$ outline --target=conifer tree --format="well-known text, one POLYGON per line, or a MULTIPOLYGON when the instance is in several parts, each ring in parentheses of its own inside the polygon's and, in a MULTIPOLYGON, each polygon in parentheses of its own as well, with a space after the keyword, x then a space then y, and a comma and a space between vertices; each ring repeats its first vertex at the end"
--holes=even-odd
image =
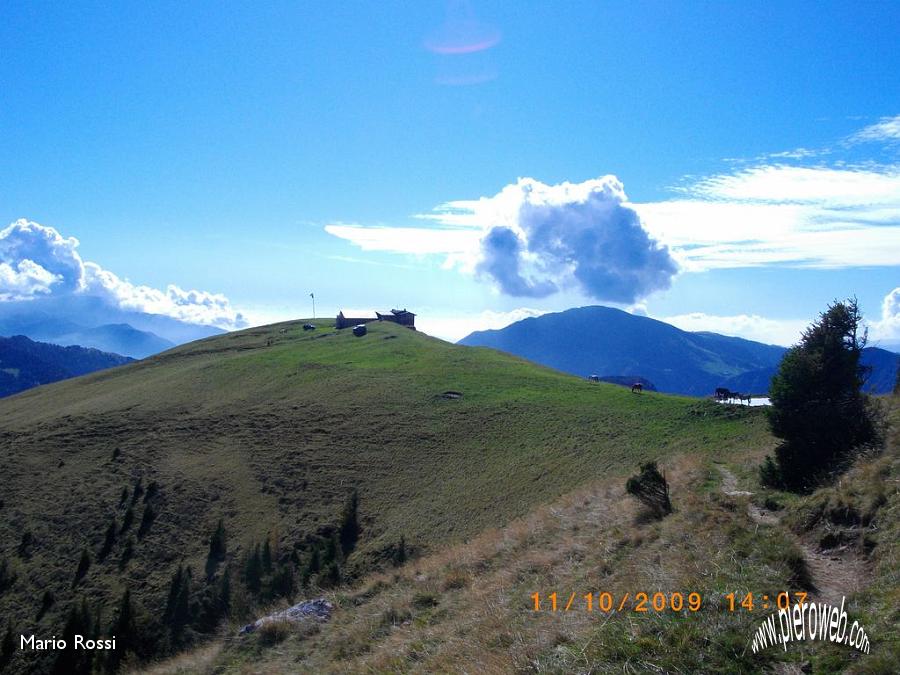
POLYGON ((761 478, 765 483, 801 492, 811 490, 829 475, 843 466, 854 450, 881 442, 875 414, 861 388, 869 372, 859 361, 866 343, 866 331, 860 333, 861 313, 854 297, 846 301, 832 303, 804 333, 799 344, 785 354, 770 387, 771 408, 767 411, 772 434, 783 440, 775 452, 775 459, 767 458, 761 469, 761 478))
POLYGON ((358 504, 359 502, 358 491, 354 489, 345 505, 342 513, 339 531, 339 536, 342 552, 345 557, 350 554, 355 547, 358 540, 360 529, 358 518, 358 504))
POLYGON ((103 544, 97 557, 101 560, 105 559, 111 551, 115 543, 117 535, 118 528, 115 517, 113 517, 110 522, 106 531, 103 544))
POLYGON ((91 565, 91 557, 86 547, 82 551, 73 582, 73 588, 85 576, 91 565))

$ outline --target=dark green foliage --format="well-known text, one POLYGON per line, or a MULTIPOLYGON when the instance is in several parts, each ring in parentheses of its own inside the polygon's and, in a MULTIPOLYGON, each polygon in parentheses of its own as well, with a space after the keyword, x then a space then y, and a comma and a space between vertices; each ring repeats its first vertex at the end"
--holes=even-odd
POLYGON ((131 500, 131 504, 135 505, 144 493, 143 481, 141 475, 136 480, 132 494, 131 500))
POLYGON ((52 672, 59 675, 90 674, 92 669, 93 653, 85 650, 76 650, 74 646, 74 639, 76 635, 88 636, 92 634, 92 619, 85 599, 78 606, 73 605, 68 612, 61 638, 66 641, 67 648, 59 652, 52 672))
POLYGON ((625 490, 640 501, 647 509, 650 515, 656 518, 661 518, 672 512, 668 486, 666 479, 658 470, 656 462, 648 462, 640 466, 640 473, 628 479, 625 490))
POLYGON ((41 600, 40 607, 36 617, 36 620, 40 621, 46 613, 55 603, 55 598, 53 594, 50 590, 45 590, 41 600))
POLYGON ((395 567, 399 566, 406 562, 407 558, 407 554, 405 541, 405 537, 401 534, 400 540, 392 552, 392 562, 395 567))
POLYGON ((156 517, 156 513, 153 507, 152 503, 147 503, 144 509, 140 525, 138 531, 138 537, 141 538, 146 535, 156 517))
POLYGON ((898 365, 895 382, 893 389, 893 393, 896 395, 900 394, 900 363, 898 365))
POLYGON ((0 660, 4 665, 9 662, 13 655, 15 650, 15 642, 13 634, 11 621, 8 621, 6 629, 2 641, 0 644, 0 660))
POLYGON ((212 578, 219 563, 225 559, 227 551, 226 536, 223 520, 219 519, 216 527, 210 538, 209 547, 206 564, 206 572, 207 578, 212 578))
POLYGON ((765 486, 776 488, 783 487, 781 475, 778 466, 772 456, 767 455, 760 466, 759 471, 760 483, 765 486))
POLYGON ((97 557, 101 560, 105 559, 107 555, 111 552, 116 540, 118 528, 115 518, 113 516, 106 531, 103 544, 97 557))
POLYGON ((185 632, 192 620, 192 608, 191 604, 192 588, 192 575, 190 569, 179 567, 177 580, 173 580, 174 588, 170 589, 170 597, 174 591, 174 601, 168 616, 168 624, 172 641, 176 647, 182 645, 186 640, 185 632))
POLYGON ((80 580, 85 576, 91 565, 91 557, 86 547, 82 551, 73 582, 73 587, 77 585, 80 580))
POLYGON ((318 546, 314 546, 311 551, 301 574, 300 584, 304 586, 308 586, 313 577, 321 570, 321 560, 318 546))
POLYGON ((257 544, 251 553, 246 557, 244 568, 244 581, 249 591, 254 594, 260 593, 262 582, 262 564, 259 545, 257 544))
POLYGON ((123 522, 121 527, 120 532, 121 533, 128 531, 133 523, 134 518, 134 514, 133 507, 129 506, 125 513, 123 518, 123 522))
POLYGON ((156 481, 152 481, 148 486, 143 500, 145 504, 149 501, 159 493, 159 483, 156 481))
POLYGON ((117 670, 122 660, 128 652, 136 652, 139 646, 138 642, 139 638, 136 611, 131 596, 130 589, 126 588, 119 603, 115 618, 109 630, 110 634, 116 636, 117 644, 117 649, 108 652, 108 667, 113 673, 117 670))
POLYGON ((338 547, 335 538, 332 536, 325 540, 322 553, 322 564, 324 568, 332 563, 336 563, 339 561, 338 552, 338 547))
POLYGON ((279 597, 290 598, 293 596, 295 583, 293 569, 289 564, 282 564, 275 569, 272 575, 269 586, 270 588, 270 595, 273 599, 279 597))
POLYGON ((18 554, 21 558, 26 559, 30 557, 34 541, 34 537, 30 531, 25 531, 22 535, 18 549, 18 554))
POLYGON ((16 579, 16 576, 9 564, 7 559, 3 559, 0 563, 0 595, 14 584, 16 579))
POLYGON ((339 585, 341 581, 341 573, 340 568, 337 562, 333 561, 325 566, 323 572, 320 576, 320 585, 324 587, 329 587, 333 588, 339 585))
POLYGON ((842 468, 855 450, 878 442, 879 434, 874 412, 861 389, 867 374, 859 360, 866 341, 866 334, 859 335, 861 316, 855 298, 842 302, 835 302, 805 331, 799 344, 788 351, 772 381, 770 391, 771 407, 767 413, 772 434, 783 440, 776 450, 774 462, 764 463, 760 476, 764 483, 797 491, 808 491, 842 468), (778 472, 772 471, 773 463, 778 472))
POLYGON ((355 547, 359 536, 360 528, 358 518, 358 491, 354 489, 343 509, 339 529, 339 536, 342 552, 345 557, 350 554, 355 547))
POLYGON ((273 562, 271 546, 268 537, 263 545, 261 557, 261 565, 263 574, 270 575, 273 570, 273 562))

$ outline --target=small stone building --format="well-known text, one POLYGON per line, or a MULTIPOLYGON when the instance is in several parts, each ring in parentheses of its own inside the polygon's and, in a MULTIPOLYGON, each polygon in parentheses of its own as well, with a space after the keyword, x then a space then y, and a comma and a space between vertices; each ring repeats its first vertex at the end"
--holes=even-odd
POLYGON ((388 312, 380 312, 372 310, 346 309, 342 309, 337 316, 335 326, 339 329, 350 327, 374 321, 389 321, 415 329, 415 314, 405 309, 393 309, 388 312))

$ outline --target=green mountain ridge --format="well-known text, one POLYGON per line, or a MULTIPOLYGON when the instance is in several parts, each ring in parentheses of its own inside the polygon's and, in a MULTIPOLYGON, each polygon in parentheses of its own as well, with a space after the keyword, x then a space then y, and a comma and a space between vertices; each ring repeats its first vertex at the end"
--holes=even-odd
POLYGON ((638 462, 684 452, 711 453, 767 442, 763 419, 757 412, 728 410, 712 403, 650 393, 636 394, 615 385, 590 383, 492 350, 453 345, 389 323, 373 323, 364 338, 326 327, 305 333, 301 320, 203 339, 136 363, 32 390, 0 401, 0 460, 8 470, 0 492, 0 557, 17 580, 0 595, 0 610, 25 631, 59 631, 64 613, 78 598, 89 597, 108 617, 125 587, 149 616, 161 615, 170 579, 180 563, 202 571, 212 530, 221 517, 228 533, 228 564, 235 567, 254 542, 272 541, 279 562, 304 561, 316 539, 334 532, 349 494, 358 490, 361 531, 355 548, 341 565, 345 579, 388 564, 401 538, 413 556, 503 524, 593 478, 632 470, 638 462), (130 504, 133 523, 102 561, 99 554, 111 519, 122 529, 130 504), (83 579, 72 585, 82 550, 94 560, 83 579), (43 590, 53 592, 54 606, 36 620, 43 590), (134 499, 135 485, 154 486, 152 499, 134 499), (150 503, 155 516, 144 533, 137 528, 150 503))

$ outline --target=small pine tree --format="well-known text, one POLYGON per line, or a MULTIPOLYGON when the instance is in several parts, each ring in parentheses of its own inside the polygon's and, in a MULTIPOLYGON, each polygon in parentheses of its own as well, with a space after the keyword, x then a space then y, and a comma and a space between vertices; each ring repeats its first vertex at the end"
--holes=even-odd
POLYGON ((407 554, 405 542, 405 538, 402 534, 399 541, 392 553, 392 562, 395 567, 402 565, 407 559, 407 554))
POLYGON ((97 557, 101 560, 105 559, 111 551, 116 541, 118 529, 117 523, 115 517, 113 517, 110 522, 106 531, 103 544, 97 557))
POLYGON ((75 649, 74 639, 76 635, 91 635, 91 616, 84 599, 79 606, 73 605, 69 610, 62 634, 62 638, 66 643, 66 648, 60 652, 54 665, 52 673, 59 675, 89 674, 91 670, 92 653, 88 652, 80 652, 75 649))
POLYGON ((260 593, 262 582, 262 564, 259 545, 257 544, 247 558, 245 563, 244 578, 245 583, 249 591, 254 594, 260 593))
POLYGON ((146 503, 138 531, 138 537, 141 538, 146 535, 156 517, 156 513, 153 507, 152 503, 146 503))
POLYGON ((16 577, 15 573, 12 570, 8 560, 4 558, 0 563, 0 595, 14 584, 16 577))
POLYGON ((0 645, 0 654, 4 662, 8 662, 12 657, 15 650, 15 644, 11 621, 8 621, 2 642, 0 645))
POLYGON ((219 561, 224 560, 227 552, 226 535, 223 519, 220 518, 214 531, 210 539, 209 550, 209 557, 219 561))
POLYGON ((855 449, 879 443, 879 432, 874 412, 861 388, 869 372, 860 362, 867 335, 859 332, 862 316, 854 297, 844 302, 833 302, 803 334, 800 343, 785 354, 770 387, 771 408, 767 411, 771 432, 783 442, 776 448, 774 460, 762 465, 761 480, 799 492, 811 490, 833 472, 840 469, 855 449), (773 476, 773 464, 777 471, 773 476))
POLYGON ((322 556, 322 563, 323 567, 329 565, 333 562, 339 562, 338 546, 333 535, 325 541, 322 556))
POLYGON ((136 611, 131 598, 130 589, 126 588, 118 606, 115 620, 109 630, 110 634, 116 636, 117 644, 117 649, 108 651, 109 669, 115 673, 127 652, 135 652, 138 636, 136 611))
POLYGON ((188 567, 183 572, 174 606, 169 621, 170 633, 175 644, 179 645, 186 641, 185 632, 193 618, 191 604, 192 591, 191 584, 191 573, 188 567))
POLYGON ((893 389, 893 394, 896 395, 900 394, 900 358, 898 358, 896 366, 896 370, 895 383, 893 389))
POLYGON ((354 489, 343 509, 339 530, 339 536, 342 552, 345 557, 351 553, 355 547, 359 537, 360 529, 358 517, 358 504, 359 502, 358 491, 354 489))
POLYGON ((325 568, 321 577, 322 585, 333 588, 338 586, 341 581, 341 572, 338 563, 335 561, 328 564, 325 568))
POLYGON ((656 462, 650 462, 641 465, 639 474, 628 479, 626 486, 626 491, 639 500, 653 517, 661 518, 672 512, 672 508, 667 481, 663 475, 658 470, 656 462))
POLYGON ((271 547, 268 537, 263 545, 261 557, 262 569, 264 575, 268 575, 272 574, 273 568, 273 560, 271 547))
POLYGON ((46 613, 55 603, 55 598, 53 594, 50 590, 45 590, 44 594, 43 594, 40 606, 36 618, 39 622, 46 613))
POLYGON ((144 494, 144 490, 142 476, 139 476, 136 481, 134 487, 131 500, 131 504, 135 505, 143 494, 144 494))
POLYGON ((163 616, 164 621, 168 621, 172 617, 180 593, 183 575, 183 567, 180 563, 172 578, 167 598, 166 607, 163 616))
POLYGON ((29 531, 25 531, 22 535, 18 549, 18 554, 21 558, 26 559, 30 558, 31 552, 34 542, 33 534, 29 531))
POLYGON ((227 566, 222 575, 219 586, 218 599, 218 605, 221 616, 227 616, 231 610, 231 571, 227 566))
POLYGON ((148 486, 143 499, 144 503, 148 502, 159 493, 159 483, 156 481, 152 481, 148 486))
POLYGON ((80 580, 85 576, 91 565, 91 557, 86 547, 82 551, 73 582, 73 587, 77 585, 80 580))

